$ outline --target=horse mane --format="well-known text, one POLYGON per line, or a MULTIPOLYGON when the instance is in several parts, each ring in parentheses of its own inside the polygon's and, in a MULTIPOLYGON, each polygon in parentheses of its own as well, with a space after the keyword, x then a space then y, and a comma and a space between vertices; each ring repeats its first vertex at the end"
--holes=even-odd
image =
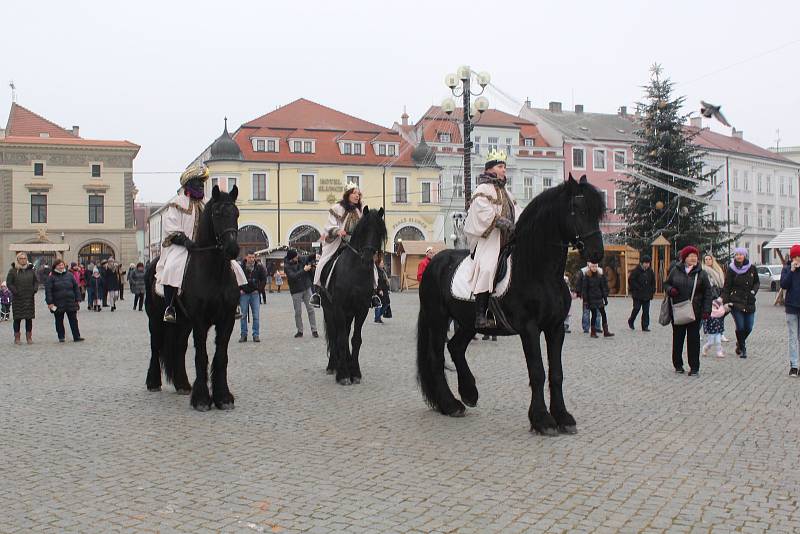
POLYGON ((557 186, 547 189, 535 197, 524 209, 516 225, 516 239, 515 260, 519 265, 527 270, 540 263, 550 255, 540 248, 536 238, 551 237, 558 234, 557 224, 569 206, 569 200, 574 187, 578 194, 583 195, 587 218, 598 221, 604 217, 606 210, 604 198, 598 189, 588 183, 578 183, 574 181, 565 181, 557 186))
POLYGON ((379 234, 381 244, 385 243, 387 238, 387 232, 386 225, 380 219, 379 210, 368 210, 367 214, 361 217, 352 232, 352 240, 358 243, 360 238, 369 227, 374 224, 379 234), (375 222, 371 220, 375 218, 375 222))

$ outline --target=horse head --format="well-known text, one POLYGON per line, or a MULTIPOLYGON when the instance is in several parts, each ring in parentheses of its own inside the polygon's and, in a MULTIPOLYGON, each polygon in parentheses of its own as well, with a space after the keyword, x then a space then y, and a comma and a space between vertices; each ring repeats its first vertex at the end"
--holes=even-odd
POLYGON ((384 217, 384 209, 371 210, 366 205, 363 210, 362 217, 353 232, 350 244, 359 254, 363 262, 371 264, 376 253, 382 249, 386 239, 387 233, 384 217))
POLYGON ((604 255, 603 237, 600 228, 600 222, 605 212, 605 203, 603 197, 597 189, 589 183, 585 174, 577 182, 570 173, 566 185, 566 191, 569 201, 569 208, 563 212, 559 225, 563 241, 569 243, 578 250, 583 260, 597 263, 601 261, 604 255))
POLYGON ((218 186, 214 186, 212 193, 212 198, 206 206, 206 212, 210 217, 212 233, 217 247, 227 259, 236 259, 239 254, 239 246, 237 241, 238 233, 238 223, 239 211, 235 204, 238 194, 238 189, 235 185, 229 193, 221 191, 218 186))

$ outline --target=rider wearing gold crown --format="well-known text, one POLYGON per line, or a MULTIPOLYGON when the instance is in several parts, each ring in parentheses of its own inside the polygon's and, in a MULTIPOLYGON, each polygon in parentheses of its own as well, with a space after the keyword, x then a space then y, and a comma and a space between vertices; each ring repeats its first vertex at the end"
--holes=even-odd
POLYGON ((484 172, 478 177, 479 184, 472 196, 464 227, 470 248, 474 255, 473 271, 470 281, 476 302, 476 313, 475 328, 482 329, 492 326, 486 315, 489 297, 494 287, 494 279, 498 264, 500 251, 512 238, 517 220, 521 212, 514 197, 506 188, 506 154, 502 151, 493 150, 488 153, 484 172))
MULTIPOLYGON (((362 216, 361 190, 355 183, 350 182, 346 186, 341 200, 329 208, 328 222, 323 230, 322 253, 315 270, 314 279, 314 292, 310 301, 313 306, 320 307, 321 303, 320 293, 321 289, 321 279, 323 268, 350 239, 352 233, 362 216)), ((373 307, 380 306, 380 299, 374 294, 371 302, 373 307)), ((375 270, 375 287, 377 287, 377 270, 375 270)))
MULTIPOLYGON (((162 218, 162 248, 155 275, 156 284, 162 286, 166 305, 164 316, 164 322, 175 323, 176 319, 173 301, 182 284, 189 253, 196 246, 193 240, 199 225, 200 217, 205 205, 203 200, 205 195, 204 185, 209 175, 208 169, 204 164, 190 166, 180 177, 181 188, 177 196, 168 202, 168 207, 162 218)), ((238 287, 245 284, 247 280, 239 263, 231 259, 231 265, 236 277, 238 287)), ((237 308, 237 318, 242 316, 237 308)))

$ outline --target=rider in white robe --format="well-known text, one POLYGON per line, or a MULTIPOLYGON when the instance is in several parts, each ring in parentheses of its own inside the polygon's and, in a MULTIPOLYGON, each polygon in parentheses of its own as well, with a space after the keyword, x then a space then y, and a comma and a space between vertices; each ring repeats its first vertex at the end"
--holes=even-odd
MULTIPOLYGON (((177 322, 173 305, 174 297, 181 288, 190 249, 194 246, 193 240, 196 233, 204 206, 204 183, 208 176, 208 169, 203 165, 191 167, 181 175, 181 189, 178 195, 169 201, 167 209, 162 218, 162 248, 155 274, 157 289, 163 289, 166 305, 164 316, 164 322, 177 322)), ((247 280, 238 262, 232 260, 231 265, 239 286, 246 284, 247 280)))
POLYGON ((485 167, 485 171, 479 178, 479 184, 472 197, 464 227, 469 246, 474 254, 473 270, 470 282, 476 302, 476 318, 475 327, 479 329, 491 327, 486 315, 489 297, 494 288, 494 280, 501 250, 511 239, 521 210, 513 196, 506 188, 506 175, 505 154, 501 152, 490 152, 485 167))

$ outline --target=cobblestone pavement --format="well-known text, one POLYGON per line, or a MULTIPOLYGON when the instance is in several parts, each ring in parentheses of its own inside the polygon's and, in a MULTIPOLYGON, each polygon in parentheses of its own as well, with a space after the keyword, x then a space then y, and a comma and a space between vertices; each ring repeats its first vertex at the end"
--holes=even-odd
MULTIPOLYGON (((289 294, 273 294, 262 308, 262 344, 231 344, 230 383, 237 400, 235 411, 198 413, 170 387, 148 394, 144 382, 149 355, 144 314, 129 310, 129 299, 114 313, 79 313, 85 344, 57 343, 49 313, 39 304, 34 346, 13 347, 9 323, 1 324, 0 374, 0 531, 277 532, 790 532, 800 525, 798 456, 800 379, 788 378, 783 311, 770 305, 773 294, 762 294, 748 360, 732 357, 732 342, 726 359, 704 358, 699 379, 673 374, 669 355, 670 331, 655 324, 651 333, 630 332, 624 322, 631 301, 613 299, 609 311, 616 338, 592 340, 580 333, 569 334, 565 348, 565 398, 580 427, 578 435, 544 438, 528 432, 529 388, 518 338, 474 342, 468 353, 482 399, 462 420, 442 416, 426 408, 415 385, 414 340, 417 294, 393 295, 395 318, 382 325, 366 322, 361 386, 340 387, 325 372, 324 341, 308 336, 295 341, 289 294)), ((193 356, 187 365, 193 378, 193 356)))

